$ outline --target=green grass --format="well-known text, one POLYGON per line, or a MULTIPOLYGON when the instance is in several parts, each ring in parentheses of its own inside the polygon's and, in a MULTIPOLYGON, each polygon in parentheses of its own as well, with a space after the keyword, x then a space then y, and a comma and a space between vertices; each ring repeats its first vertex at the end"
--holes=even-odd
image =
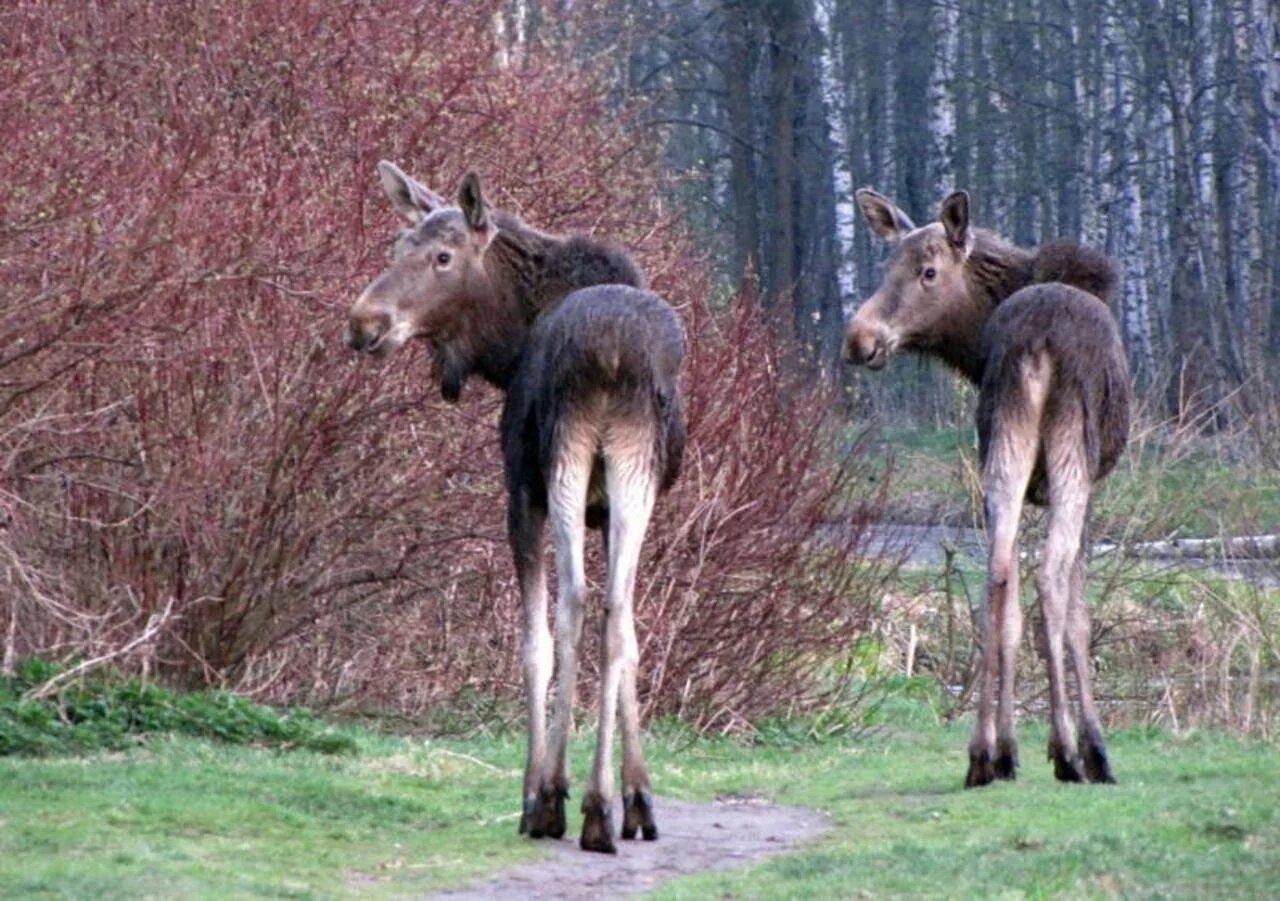
POLYGON ((504 769, 496 773, 484 764, 405 741, 366 739, 359 756, 335 757, 303 751, 281 752, 173 736, 127 752, 58 759, 0 758, 0 897, 192 897, 265 896, 329 897, 353 893, 419 893, 537 855, 537 849, 515 839, 515 819, 506 816, 518 789, 518 775, 510 768, 511 748, 496 753, 504 769))
POLYGON ((966 763, 966 730, 954 727, 876 741, 866 746, 816 749, 788 755, 758 750, 749 761, 728 759, 706 778, 719 791, 766 785, 775 799, 825 810, 836 825, 831 833, 799 852, 738 874, 693 877, 665 888, 660 897, 738 896, 752 898, 858 896, 1066 896, 1098 895, 1260 897, 1273 893, 1280 877, 1280 820, 1273 799, 1280 795, 1280 773, 1274 746, 1240 744, 1220 736, 1202 735, 1184 739, 1143 731, 1117 732, 1110 745, 1121 784, 1111 788, 1058 785, 1040 755, 1045 733, 1038 729, 1023 730, 1023 770, 1019 782, 966 792, 960 786, 966 763))
MULTIPOLYGON (((1041 755, 1043 729, 1024 729, 1021 781, 969 793, 960 788, 966 761, 964 726, 926 726, 927 717, 903 717, 877 738, 816 745, 782 739, 763 744, 694 739, 677 725, 661 724, 647 746, 658 793, 692 800, 757 791, 782 802, 812 806, 829 814, 833 830, 795 853, 741 872, 683 879, 661 889, 662 896, 822 897, 874 894, 1077 896, 1083 894, 1265 896, 1280 883, 1280 772, 1276 748, 1204 733, 1181 738, 1153 731, 1118 731, 1111 746, 1120 785, 1111 788, 1057 785, 1041 755)), ((189 737, 152 738, 144 747, 72 758, 0 757, 0 897, 272 896, 421 895, 544 853, 515 834, 522 745, 518 736, 440 742, 360 735, 356 754, 341 756, 230 745, 189 737)), ((575 773, 582 774, 589 758, 590 735, 575 741, 575 773)))
POLYGON ((965 474, 977 459, 975 431, 968 427, 959 429, 885 428, 876 441, 871 476, 877 480, 887 475, 892 481, 886 520, 930 524, 943 521, 959 526, 973 523, 974 503, 965 474))

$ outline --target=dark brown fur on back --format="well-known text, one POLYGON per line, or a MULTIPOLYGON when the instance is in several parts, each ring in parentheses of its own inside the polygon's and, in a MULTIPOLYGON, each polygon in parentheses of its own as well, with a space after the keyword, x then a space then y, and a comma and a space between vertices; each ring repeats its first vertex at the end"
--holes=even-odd
POLYGON ((514 215, 498 212, 495 216, 499 231, 491 249, 491 272, 499 284, 500 291, 516 296, 535 315, 545 310, 578 288, 594 285, 617 284, 644 289, 645 279, 630 257, 618 247, 582 236, 559 237, 543 233, 530 227, 514 215))
MULTIPOLYGON (((1042 248, 1032 260, 1032 273, 1046 281, 1020 289, 999 304, 983 329, 977 421, 981 457, 985 461, 991 438, 994 416, 1021 403, 1022 363, 1029 356, 1045 353, 1052 362, 1052 379, 1044 415, 1049 422, 1061 418, 1069 405, 1078 405, 1083 414, 1085 450, 1091 479, 1096 482, 1106 476, 1113 468, 1127 440, 1130 414, 1130 385, 1127 362, 1114 320, 1104 302, 1115 292, 1115 269, 1104 255, 1069 243, 1055 243, 1042 248)), ((1043 506, 1047 501, 1045 461, 1041 450, 1027 493, 1027 500, 1043 506)))
MULTIPOLYGON (((1114 468, 1129 435, 1129 370, 1111 313, 1092 296, 1068 285, 1054 282, 1022 289, 997 307, 983 334, 982 388, 978 396, 978 444, 980 456, 986 462, 994 417, 1021 404, 1021 368, 1027 357, 1046 352, 1052 363, 1052 379, 1044 413, 1047 421, 1060 420, 1069 404, 1078 404, 1084 419, 1084 448, 1092 481, 1098 481, 1114 468)), ((1041 449, 1027 491, 1027 499, 1040 506, 1048 502, 1044 453, 1041 449)))
POLYGON ((1070 242, 1052 242, 1041 247, 1034 256, 1032 266, 1032 282, 1037 283, 1059 282, 1076 287, 1098 298, 1109 305, 1113 303, 1118 282, 1118 278, 1115 266, 1107 256, 1093 249, 1070 242))
MULTIPOLYGON (((525 309, 529 322, 503 384, 508 390, 501 426, 510 490, 540 508, 546 505, 547 480, 555 453, 556 430, 569 409, 604 391, 612 398, 613 414, 655 423, 653 458, 660 493, 666 491, 678 477, 685 443, 685 425, 677 381, 685 341, 678 317, 666 302, 645 289, 645 279, 628 254, 616 247, 581 236, 561 238, 538 232, 511 215, 498 213, 499 232, 491 248, 491 275, 513 303, 525 309)), ((603 461, 598 458, 589 499, 588 525, 603 528, 608 502, 603 495, 603 461)))

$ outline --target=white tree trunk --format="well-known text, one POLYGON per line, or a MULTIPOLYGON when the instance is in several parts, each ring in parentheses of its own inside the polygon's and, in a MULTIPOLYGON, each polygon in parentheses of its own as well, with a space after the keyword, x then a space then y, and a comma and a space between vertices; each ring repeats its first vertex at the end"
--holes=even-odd
POLYGON ((960 186, 954 185, 954 148, 956 125, 956 114, 953 90, 959 43, 959 5, 945 3, 934 6, 934 28, 937 38, 931 65, 929 90, 930 114, 930 178, 935 196, 940 198, 960 186))

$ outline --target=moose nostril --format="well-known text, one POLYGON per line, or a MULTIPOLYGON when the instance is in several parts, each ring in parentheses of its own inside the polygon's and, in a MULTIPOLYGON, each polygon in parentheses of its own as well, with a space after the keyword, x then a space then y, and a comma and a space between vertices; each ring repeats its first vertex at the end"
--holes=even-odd
POLYGON ((366 351, 376 344, 379 340, 390 328, 390 317, 383 315, 370 318, 366 317, 352 317, 348 322, 345 333, 345 342, 348 347, 357 351, 366 351))
POLYGON ((362 331, 356 323, 348 323, 345 330, 344 341, 347 347, 353 350, 358 351, 362 350, 365 344, 365 337, 362 331))
POLYGON ((880 337, 870 330, 862 329, 854 329, 847 334, 844 345, 843 359, 849 363, 859 365, 873 365, 883 358, 884 345, 880 337))
POLYGON ((864 362, 868 354, 860 335, 851 332, 846 338, 844 345, 844 360, 849 363, 858 364, 864 362))

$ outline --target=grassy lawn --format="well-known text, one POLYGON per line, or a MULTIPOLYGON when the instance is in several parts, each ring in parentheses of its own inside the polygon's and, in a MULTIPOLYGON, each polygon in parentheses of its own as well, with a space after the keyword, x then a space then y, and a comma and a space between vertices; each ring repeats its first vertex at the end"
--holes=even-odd
POLYGON ((705 773, 706 780, 727 788, 754 780, 779 800, 826 810, 837 827, 809 848, 738 875, 697 877, 675 883, 661 894, 668 897, 700 897, 712 892, 743 897, 894 895, 967 896, 1061 896, 1102 895, 1263 897, 1280 886, 1280 819, 1273 800, 1280 795, 1280 768, 1274 746, 1242 745, 1213 734, 1177 739, 1165 734, 1134 731, 1115 734, 1111 746, 1121 784, 1112 788, 1056 784, 1042 758, 1043 730, 1024 729, 1021 780, 975 792, 960 788, 966 762, 966 731, 960 726, 875 741, 860 747, 830 748, 796 753, 760 752, 705 773))
MULTIPOLYGON (((1166 895, 1267 896, 1280 884, 1280 758, 1274 745, 1245 744, 1208 732, 1182 738, 1151 731, 1118 732, 1111 746, 1120 786, 1058 786, 1041 757, 1043 730, 1024 729, 1022 781, 973 792, 961 790, 967 733, 959 726, 923 726, 861 741, 795 746, 692 739, 677 727, 659 728, 648 742, 658 793, 689 799, 709 799, 724 793, 755 793, 824 810, 834 822, 834 830, 798 852, 743 872, 693 877, 668 884, 659 894, 669 897, 911 895, 1166 895)), ((144 747, 71 758, 0 757, 0 897, 275 896, 328 897, 352 894, 420 895, 540 854, 538 846, 515 835, 522 741, 515 735, 459 742, 360 736, 356 753, 338 756, 227 745, 191 737, 151 739, 144 747)), ((576 742, 575 772, 581 774, 590 755, 588 735, 576 742)))
POLYGON ((402 741, 366 739, 357 755, 340 757, 230 746, 189 738, 165 738, 143 749, 73 758, 0 760, 0 897, 31 896, 105 897, 266 895, 329 896, 394 888, 403 893, 422 891, 536 855, 536 849, 515 839, 515 819, 501 820, 518 788, 513 772, 492 773, 488 768, 442 750, 402 741))

